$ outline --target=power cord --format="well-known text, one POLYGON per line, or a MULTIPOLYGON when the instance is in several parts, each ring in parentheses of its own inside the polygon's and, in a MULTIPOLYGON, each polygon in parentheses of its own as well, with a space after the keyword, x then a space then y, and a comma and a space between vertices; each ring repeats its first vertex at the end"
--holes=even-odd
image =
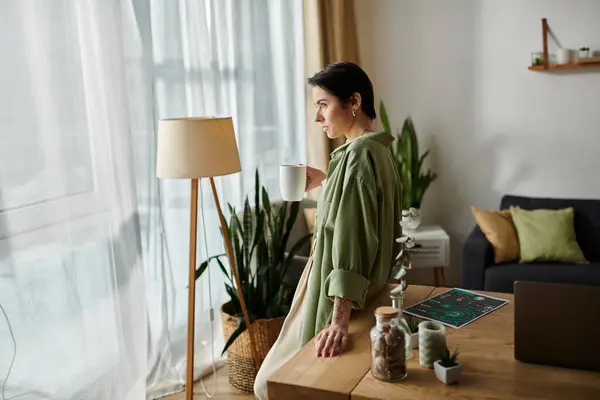
POLYGON ((2 391, 1 389, 2 400, 10 400, 21 397, 27 395, 33 394, 42 397, 46 399, 52 400, 48 394, 44 393, 31 391, 15 395, 6 399, 5 394, 5 388, 15 361, 17 352, 17 345, 15 337, 10 321, 6 312, 4 308, 0 302, 0 308, 7 322, 7 324, 13 343, 14 350, 12 359, 8 369, 7 374, 2 384, 2 391))
POLYGON ((13 342, 14 348, 13 356, 6 376, 2 385, 2 390, 1 392, 3 400, 7 400, 5 396, 5 390, 6 384, 8 380, 15 360, 17 351, 17 345, 10 321, 6 312, 1 303, 0 308, 2 311, 7 322, 8 328, 13 342))
MULTIPOLYGON (((208 272, 209 300, 210 312, 209 310, 210 321, 211 341, 210 345, 211 351, 211 359, 213 374, 213 393, 209 394, 204 384, 203 378, 200 379, 201 386, 205 394, 208 398, 212 398, 216 393, 216 369, 214 357, 214 311, 212 301, 211 272, 210 264, 207 268, 208 272)), ((202 185, 201 178, 200 180, 200 204, 204 236, 205 252, 208 258, 209 251, 208 248, 206 228, 206 223, 204 210, 202 185)))

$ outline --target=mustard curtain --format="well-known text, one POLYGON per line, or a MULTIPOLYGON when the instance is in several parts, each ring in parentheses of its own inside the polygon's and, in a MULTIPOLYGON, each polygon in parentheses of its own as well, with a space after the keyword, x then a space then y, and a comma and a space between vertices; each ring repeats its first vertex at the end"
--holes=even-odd
MULTIPOLYGON (((304 0, 305 76, 310 77, 330 63, 337 61, 347 61, 358 63, 358 45, 354 5, 354 0, 304 0)), ((344 143, 344 137, 334 140, 330 140, 314 120, 315 112, 310 85, 306 85, 307 145, 307 161, 310 166, 326 171, 330 160, 330 153, 340 145, 344 143)), ((309 197, 317 198, 321 190, 315 190, 309 193, 309 197)))

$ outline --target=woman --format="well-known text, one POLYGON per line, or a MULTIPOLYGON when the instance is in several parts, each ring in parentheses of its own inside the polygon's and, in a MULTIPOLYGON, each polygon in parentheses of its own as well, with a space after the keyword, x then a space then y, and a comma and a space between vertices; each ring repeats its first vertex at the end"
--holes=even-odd
POLYGON ((303 346, 315 337, 315 356, 320 357, 332 357, 344 352, 348 341, 348 325, 352 309, 363 309, 368 301, 383 288, 389 279, 393 262, 398 250, 395 238, 401 237, 401 185, 389 147, 394 138, 388 132, 373 132, 372 123, 376 117, 372 84, 364 71, 356 65, 348 62, 332 63, 308 80, 312 87, 312 96, 316 109, 315 120, 330 139, 345 136, 347 142, 332 152, 327 174, 314 168, 308 168, 306 191, 319 187, 327 175, 324 190, 318 202, 314 241, 311 256, 298 285, 291 308, 278 338, 263 363, 255 381, 255 393, 259 399, 267 399, 267 380, 303 346))

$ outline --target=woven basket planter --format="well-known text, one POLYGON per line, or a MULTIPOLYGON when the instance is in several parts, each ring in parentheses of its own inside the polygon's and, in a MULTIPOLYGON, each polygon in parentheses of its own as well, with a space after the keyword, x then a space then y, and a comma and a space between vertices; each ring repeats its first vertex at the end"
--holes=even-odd
MULTIPOLYGON (((234 387, 243 392, 251 394, 254 386, 255 378, 258 372, 255 367, 252 350, 252 344, 247 330, 241 334, 227 350, 229 383, 234 387)), ((271 319, 260 319, 253 322, 252 326, 258 354, 262 362, 271 348, 272 347, 280 333, 285 317, 279 317, 271 319)), ((226 312, 227 307, 230 303, 226 303, 221 309, 221 315, 225 340, 227 341, 237 327, 237 319, 226 312)))

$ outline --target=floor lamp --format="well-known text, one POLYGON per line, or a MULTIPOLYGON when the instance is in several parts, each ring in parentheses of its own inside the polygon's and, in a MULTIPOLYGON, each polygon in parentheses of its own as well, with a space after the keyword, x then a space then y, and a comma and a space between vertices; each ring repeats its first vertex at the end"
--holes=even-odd
POLYGON ((230 242, 228 237, 224 219, 213 177, 232 174, 241 171, 239 155, 232 120, 229 116, 228 118, 186 118, 166 119, 159 121, 157 148, 157 177, 167 179, 191 179, 191 187, 189 254, 188 317, 186 383, 186 400, 193 400, 195 296, 195 285, 198 197, 198 179, 209 178, 223 233, 227 255, 236 283, 240 303, 251 342, 255 365, 258 371, 260 364, 252 327, 249 318, 230 242))

